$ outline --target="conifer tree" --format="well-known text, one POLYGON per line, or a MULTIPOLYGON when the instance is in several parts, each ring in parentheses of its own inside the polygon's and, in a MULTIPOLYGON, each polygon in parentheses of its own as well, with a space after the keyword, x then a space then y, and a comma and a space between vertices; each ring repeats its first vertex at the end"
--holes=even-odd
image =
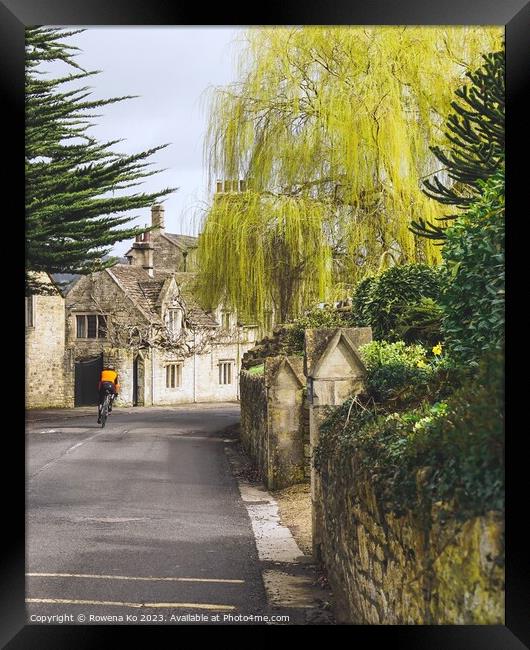
POLYGON ((86 274, 113 265, 116 259, 108 256, 114 243, 133 237, 145 228, 126 227, 135 218, 121 214, 132 209, 144 208, 175 190, 171 187, 155 193, 127 192, 129 188, 138 186, 145 177, 161 172, 150 169, 148 159, 166 144, 132 155, 121 155, 112 149, 119 141, 99 142, 86 131, 97 117, 92 110, 133 97, 129 96, 106 99, 91 99, 90 87, 77 84, 98 73, 83 70, 74 59, 79 49, 63 41, 84 30, 67 31, 53 28, 36 27, 26 29, 26 76, 25 83, 26 103, 25 164, 26 186, 26 294, 46 292, 46 287, 36 280, 36 272, 86 274), (41 65, 51 61, 62 61, 75 71, 58 79, 45 75, 41 65))
MULTIPOLYGON (((481 194, 482 190, 479 181, 485 181, 504 168, 505 150, 505 95, 504 52, 499 51, 484 55, 484 64, 477 70, 467 74, 471 82, 456 90, 455 94, 458 99, 450 103, 454 111, 448 116, 446 136, 451 144, 445 147, 432 145, 431 150, 439 161, 443 164, 450 183, 437 176, 424 182, 424 193, 442 204, 451 205, 461 208, 468 208, 481 194)), ((445 239, 444 228, 422 218, 411 224, 411 229, 415 234, 441 242, 445 239)), ((436 218, 445 224, 459 216, 454 213, 436 218)))

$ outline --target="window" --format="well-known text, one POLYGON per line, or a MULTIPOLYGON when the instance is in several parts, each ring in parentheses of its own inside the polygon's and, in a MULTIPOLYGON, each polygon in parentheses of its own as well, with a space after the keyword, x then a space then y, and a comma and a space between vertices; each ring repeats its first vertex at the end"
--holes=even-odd
POLYGON ((105 339, 107 334, 107 316, 91 314, 76 315, 76 338, 96 338, 105 339))
POLYGON ((34 327, 34 313, 35 309, 34 296, 25 297, 25 327, 34 327))
POLYGON ((223 311, 221 314, 221 322, 222 328, 228 330, 230 329, 231 319, 231 312, 227 311, 223 311))
POLYGON ((182 386, 182 370, 183 364, 181 362, 166 364, 166 388, 178 388, 182 386))
POLYGON ((169 315, 167 316, 168 330, 173 334, 177 334, 180 332, 182 325, 182 309, 169 309, 167 313, 169 315))
POLYGON ((87 338, 97 338, 97 315, 86 315, 87 323, 87 338))
POLYGON ((86 317, 84 316, 77 315, 76 318, 77 327, 76 332, 76 337, 79 338, 86 338, 86 317))
POLYGON ((219 384, 225 385, 232 383, 232 371, 233 361, 221 361, 219 364, 219 384))
POLYGON ((107 317, 105 316, 100 316, 102 315, 98 316, 98 338, 106 338, 107 330, 107 317))

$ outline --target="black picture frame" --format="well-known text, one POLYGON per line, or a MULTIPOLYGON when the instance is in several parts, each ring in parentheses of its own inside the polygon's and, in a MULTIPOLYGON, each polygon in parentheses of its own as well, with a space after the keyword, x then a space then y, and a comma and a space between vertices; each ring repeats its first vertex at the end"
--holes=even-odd
MULTIPOLYGON (((526 189, 522 175, 527 170, 516 162, 525 144, 527 109, 522 96, 527 93, 530 52, 530 7, 525 0, 441 0, 427 3, 423 0, 375 0, 362 2, 307 0, 303 3, 292 0, 274 0, 262 6, 265 11, 251 3, 233 10, 224 2, 207 9, 207 5, 177 3, 171 4, 162 0, 93 0, 89 2, 80 0, 4 0, 0 5, 0 63, 3 101, 7 114, 3 121, 4 135, 12 136, 12 147, 4 156, 9 191, 4 194, 4 226, 14 238, 24 210, 23 196, 24 82, 24 27, 31 25, 214 25, 357 24, 380 25, 401 24, 436 25, 493 24, 506 26, 507 111, 507 199, 510 215, 518 204, 518 188, 526 189)), ((385 647, 469 650, 516 650, 530 646, 528 566, 523 509, 517 510, 515 495, 524 492, 522 464, 526 458, 517 450, 518 436, 508 436, 507 548, 506 626, 358 626, 348 630, 349 646, 361 648, 378 643, 385 647)), ((4 506, 12 505, 12 511, 4 521, 4 551, 1 556, 0 643, 5 648, 94 648, 102 645, 102 639, 120 639, 125 629, 109 626, 53 626, 25 625, 24 530, 24 470, 20 478, 21 457, 24 452, 21 432, 16 424, 4 430, 4 506), (16 466, 19 472, 15 479, 6 477, 8 465, 16 466)), ((147 633, 151 644, 156 643, 160 631, 167 632, 167 627, 134 627, 134 635, 139 641, 147 633)), ((12 305, 21 305, 23 292, 14 288, 12 305)), ((22 242, 23 234, 19 225, 17 242, 22 242)), ((512 274, 508 265, 508 282, 512 274)))

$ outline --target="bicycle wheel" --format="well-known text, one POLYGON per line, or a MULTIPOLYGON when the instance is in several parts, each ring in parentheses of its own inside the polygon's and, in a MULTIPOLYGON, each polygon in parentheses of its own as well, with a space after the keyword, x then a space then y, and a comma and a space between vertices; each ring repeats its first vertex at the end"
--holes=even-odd
POLYGON ((108 415, 109 397, 108 393, 105 397, 102 407, 101 414, 101 427, 104 428, 108 415))

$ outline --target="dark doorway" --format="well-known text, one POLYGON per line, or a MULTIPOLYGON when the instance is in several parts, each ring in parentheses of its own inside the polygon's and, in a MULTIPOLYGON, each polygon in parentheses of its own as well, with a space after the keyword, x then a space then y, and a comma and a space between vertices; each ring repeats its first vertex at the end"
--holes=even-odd
POLYGON ((103 354, 90 359, 75 362, 75 406, 90 406, 98 404, 98 392, 97 387, 103 367, 103 354))
POLYGON ((145 402, 144 399, 144 359, 139 355, 134 358, 133 367, 133 406, 143 406, 145 402))

